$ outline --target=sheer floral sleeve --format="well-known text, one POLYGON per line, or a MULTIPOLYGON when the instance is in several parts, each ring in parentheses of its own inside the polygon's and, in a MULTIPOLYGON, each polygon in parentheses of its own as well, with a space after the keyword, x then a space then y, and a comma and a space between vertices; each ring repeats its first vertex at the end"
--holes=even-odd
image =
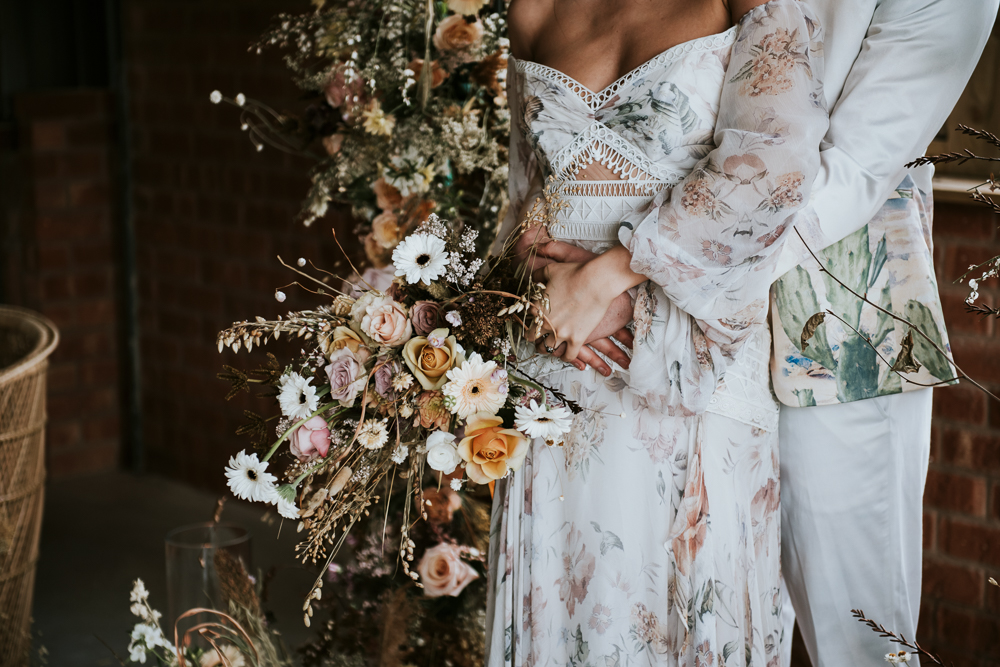
POLYGON ((633 367, 655 368, 664 373, 632 374, 632 390, 692 413, 703 412, 718 382, 753 329, 766 320, 768 296, 779 250, 790 233, 792 216, 806 205, 820 162, 820 143, 829 125, 822 94, 822 33, 806 4, 791 0, 773 0, 750 11, 739 23, 722 91, 714 138, 716 147, 679 184, 655 199, 649 213, 632 229, 622 227, 619 238, 632 254, 631 269, 650 278, 639 290, 635 312, 636 334, 633 367), (663 375, 670 379, 664 390, 663 375))
POLYGON ((536 155, 529 144, 523 129, 523 97, 521 89, 523 82, 519 74, 514 67, 509 65, 507 75, 507 90, 510 103, 509 183, 508 188, 509 200, 508 207, 496 239, 492 247, 491 254, 498 255, 506 239, 517 227, 524 204, 543 194, 544 182, 536 155))

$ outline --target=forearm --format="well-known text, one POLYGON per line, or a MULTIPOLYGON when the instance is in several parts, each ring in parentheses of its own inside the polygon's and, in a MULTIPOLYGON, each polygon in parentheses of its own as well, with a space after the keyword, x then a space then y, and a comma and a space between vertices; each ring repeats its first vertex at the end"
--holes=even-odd
POLYGON ((604 253, 595 257, 584 264, 582 271, 589 289, 595 294, 603 295, 604 298, 610 297, 609 302, 619 295, 648 280, 645 275, 633 271, 631 267, 632 255, 626 247, 618 245, 604 253))

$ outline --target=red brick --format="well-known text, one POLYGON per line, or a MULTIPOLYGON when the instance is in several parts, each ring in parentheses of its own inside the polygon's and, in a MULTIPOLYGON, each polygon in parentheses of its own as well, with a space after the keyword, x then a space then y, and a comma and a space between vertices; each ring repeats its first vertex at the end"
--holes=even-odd
POLYGON ((935 236, 958 237, 987 241, 993 239, 997 224, 996 216, 986 209, 981 210, 977 207, 963 204, 936 203, 934 207, 934 228, 935 236))
POLYGON ((91 442, 110 440, 116 440, 120 433, 120 427, 118 415, 112 415, 103 417, 87 419, 82 422, 82 432, 84 441, 91 442))
POLYGON ((96 115, 106 115, 111 108, 111 95, 105 90, 66 89, 52 91, 21 93, 14 97, 15 116, 22 119, 78 118, 96 115))
POLYGON ((980 390, 968 383, 939 388, 934 391, 933 404, 933 417, 978 424, 982 424, 986 421, 987 411, 987 396, 980 390))
POLYGON ((65 132, 67 144, 72 147, 81 147, 108 146, 111 139, 110 125, 104 118, 90 121, 67 123, 65 132))
POLYGON ((42 280, 40 286, 40 292, 41 298, 47 301, 65 299, 72 296, 72 282, 70 278, 66 276, 52 276, 42 280))
POLYGON ((50 422, 46 428, 46 445, 50 450, 70 448, 75 446, 81 441, 81 430, 79 422, 75 421, 65 422, 50 422))
POLYGON ((925 559, 923 566, 923 593, 924 599, 933 598, 941 599, 968 606, 977 607, 983 603, 983 594, 986 577, 981 570, 957 566, 932 559, 925 559))
POLYGON ((925 490, 924 501, 925 505, 938 509, 949 510, 966 514, 971 516, 982 517, 986 515, 986 481, 981 478, 942 472, 931 469, 928 474, 925 490))
POLYGON ((47 271, 55 269, 66 269, 70 266, 71 258, 70 249, 64 245, 44 244, 38 248, 38 268, 42 271, 47 271))
POLYGON ((78 383, 78 367, 75 361, 60 363, 50 363, 47 378, 47 385, 48 389, 57 391, 76 387, 78 383))
POLYGON ((49 240, 60 242, 69 239, 106 237, 109 226, 104 215, 94 212, 86 212, 78 210, 70 210, 62 212, 48 212, 38 216, 37 225, 39 239, 43 242, 49 240))
POLYGON ((940 612, 940 628, 941 636, 946 638, 949 644, 983 655, 997 655, 1000 651, 1000 620, 980 614, 976 614, 942 605, 940 612))
POLYGON ((66 139, 65 124, 61 121, 36 121, 31 124, 30 129, 29 140, 31 148, 38 151, 55 150, 64 148, 66 144, 66 139))
POLYGON ((112 277, 110 269, 100 269, 98 270, 92 270, 86 273, 81 272, 76 274, 73 279, 73 287, 75 296, 84 298, 108 296, 112 293, 112 277))
POLYGON ((939 521, 939 548, 941 552, 957 558, 993 566, 1000 566, 1000 529, 956 519, 941 517, 939 521))
POLYGON ((923 516, 923 527, 922 531, 923 541, 923 549, 925 552, 934 550, 936 546, 936 514, 925 509, 923 516))
POLYGON ((978 433, 948 428, 942 434, 941 454, 940 461, 978 471, 993 471, 1000 470, 1000 434, 992 433, 978 433))
POLYGON ((34 201, 35 205, 38 210, 58 209, 65 208, 69 202, 69 197, 66 183, 61 180, 41 180, 35 182, 34 189, 34 201))
POLYGON ((110 203, 110 190, 107 182, 83 182, 71 184, 69 188, 69 200, 72 205, 76 207, 107 207, 110 203))
POLYGON ((49 475, 57 478, 87 474, 114 469, 118 466, 119 448, 116 442, 98 445, 82 446, 63 451, 55 452, 49 457, 47 464, 49 475))

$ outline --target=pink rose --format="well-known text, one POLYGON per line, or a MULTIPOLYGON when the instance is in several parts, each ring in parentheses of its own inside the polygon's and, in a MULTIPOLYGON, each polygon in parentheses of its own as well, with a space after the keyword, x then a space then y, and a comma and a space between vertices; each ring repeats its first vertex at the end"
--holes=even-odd
POLYGON ((411 322, 415 331, 418 335, 425 336, 440 327, 441 317, 440 308, 438 304, 430 301, 417 301, 412 307, 410 311, 411 322))
POLYGON ((453 52, 468 49, 479 44, 484 34, 483 25, 473 16, 466 17, 457 14, 449 16, 440 22, 433 38, 433 43, 436 48, 445 52, 453 52))
POLYGON ((399 346, 411 338, 412 334, 411 324, 402 306, 387 296, 374 298, 366 308, 361 321, 361 330, 378 344, 389 347, 399 346))
POLYGON ((325 458, 329 452, 331 436, 326 420, 319 415, 315 415, 299 427, 292 435, 290 449, 293 455, 297 457, 300 462, 305 462, 317 457, 325 458))
POLYGON ((336 109, 344 105, 352 106, 362 103, 362 96, 365 90, 364 85, 364 79, 357 75, 352 83, 348 83, 345 78, 343 65, 338 65, 332 70, 324 91, 326 100, 330 106, 336 109))
POLYGON ((325 369, 328 376, 331 388, 329 396, 333 399, 338 400, 343 407, 351 407, 357 395, 363 388, 366 382, 363 364, 348 347, 344 347, 330 354, 330 363, 325 369))
POLYGON ((428 597, 452 596, 457 597, 465 587, 479 576, 475 570, 467 563, 461 560, 459 548, 455 545, 443 543, 426 550, 418 566, 418 572, 424 587, 424 594, 428 597))

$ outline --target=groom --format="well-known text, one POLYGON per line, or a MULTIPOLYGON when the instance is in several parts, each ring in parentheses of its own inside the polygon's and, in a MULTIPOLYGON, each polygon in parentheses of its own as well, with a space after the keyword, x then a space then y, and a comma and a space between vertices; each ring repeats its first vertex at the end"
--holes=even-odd
MULTIPOLYGON (((916 633, 921 588, 922 498, 929 455, 932 390, 920 386, 952 378, 955 371, 941 351, 949 351, 934 271, 931 244, 931 167, 906 170, 904 164, 923 154, 963 91, 993 26, 1000 0, 808 0, 826 30, 825 96, 832 116, 810 205, 795 224, 829 271, 825 274, 796 236, 783 248, 782 265, 789 270, 772 286, 772 383, 782 405, 780 431, 783 576, 793 605, 786 604, 782 664, 790 664, 791 631, 796 616, 814 667, 849 667, 878 664, 895 647, 852 618, 850 610, 858 607, 887 627, 912 639, 916 633), (914 323, 934 341, 934 345, 850 294, 845 286, 914 323)), ((565 245, 552 243, 538 253, 556 261, 567 261, 565 245)), ((622 364, 612 343, 603 338, 590 346, 622 364)), ((607 374, 609 367, 585 347, 579 358, 607 374)))

